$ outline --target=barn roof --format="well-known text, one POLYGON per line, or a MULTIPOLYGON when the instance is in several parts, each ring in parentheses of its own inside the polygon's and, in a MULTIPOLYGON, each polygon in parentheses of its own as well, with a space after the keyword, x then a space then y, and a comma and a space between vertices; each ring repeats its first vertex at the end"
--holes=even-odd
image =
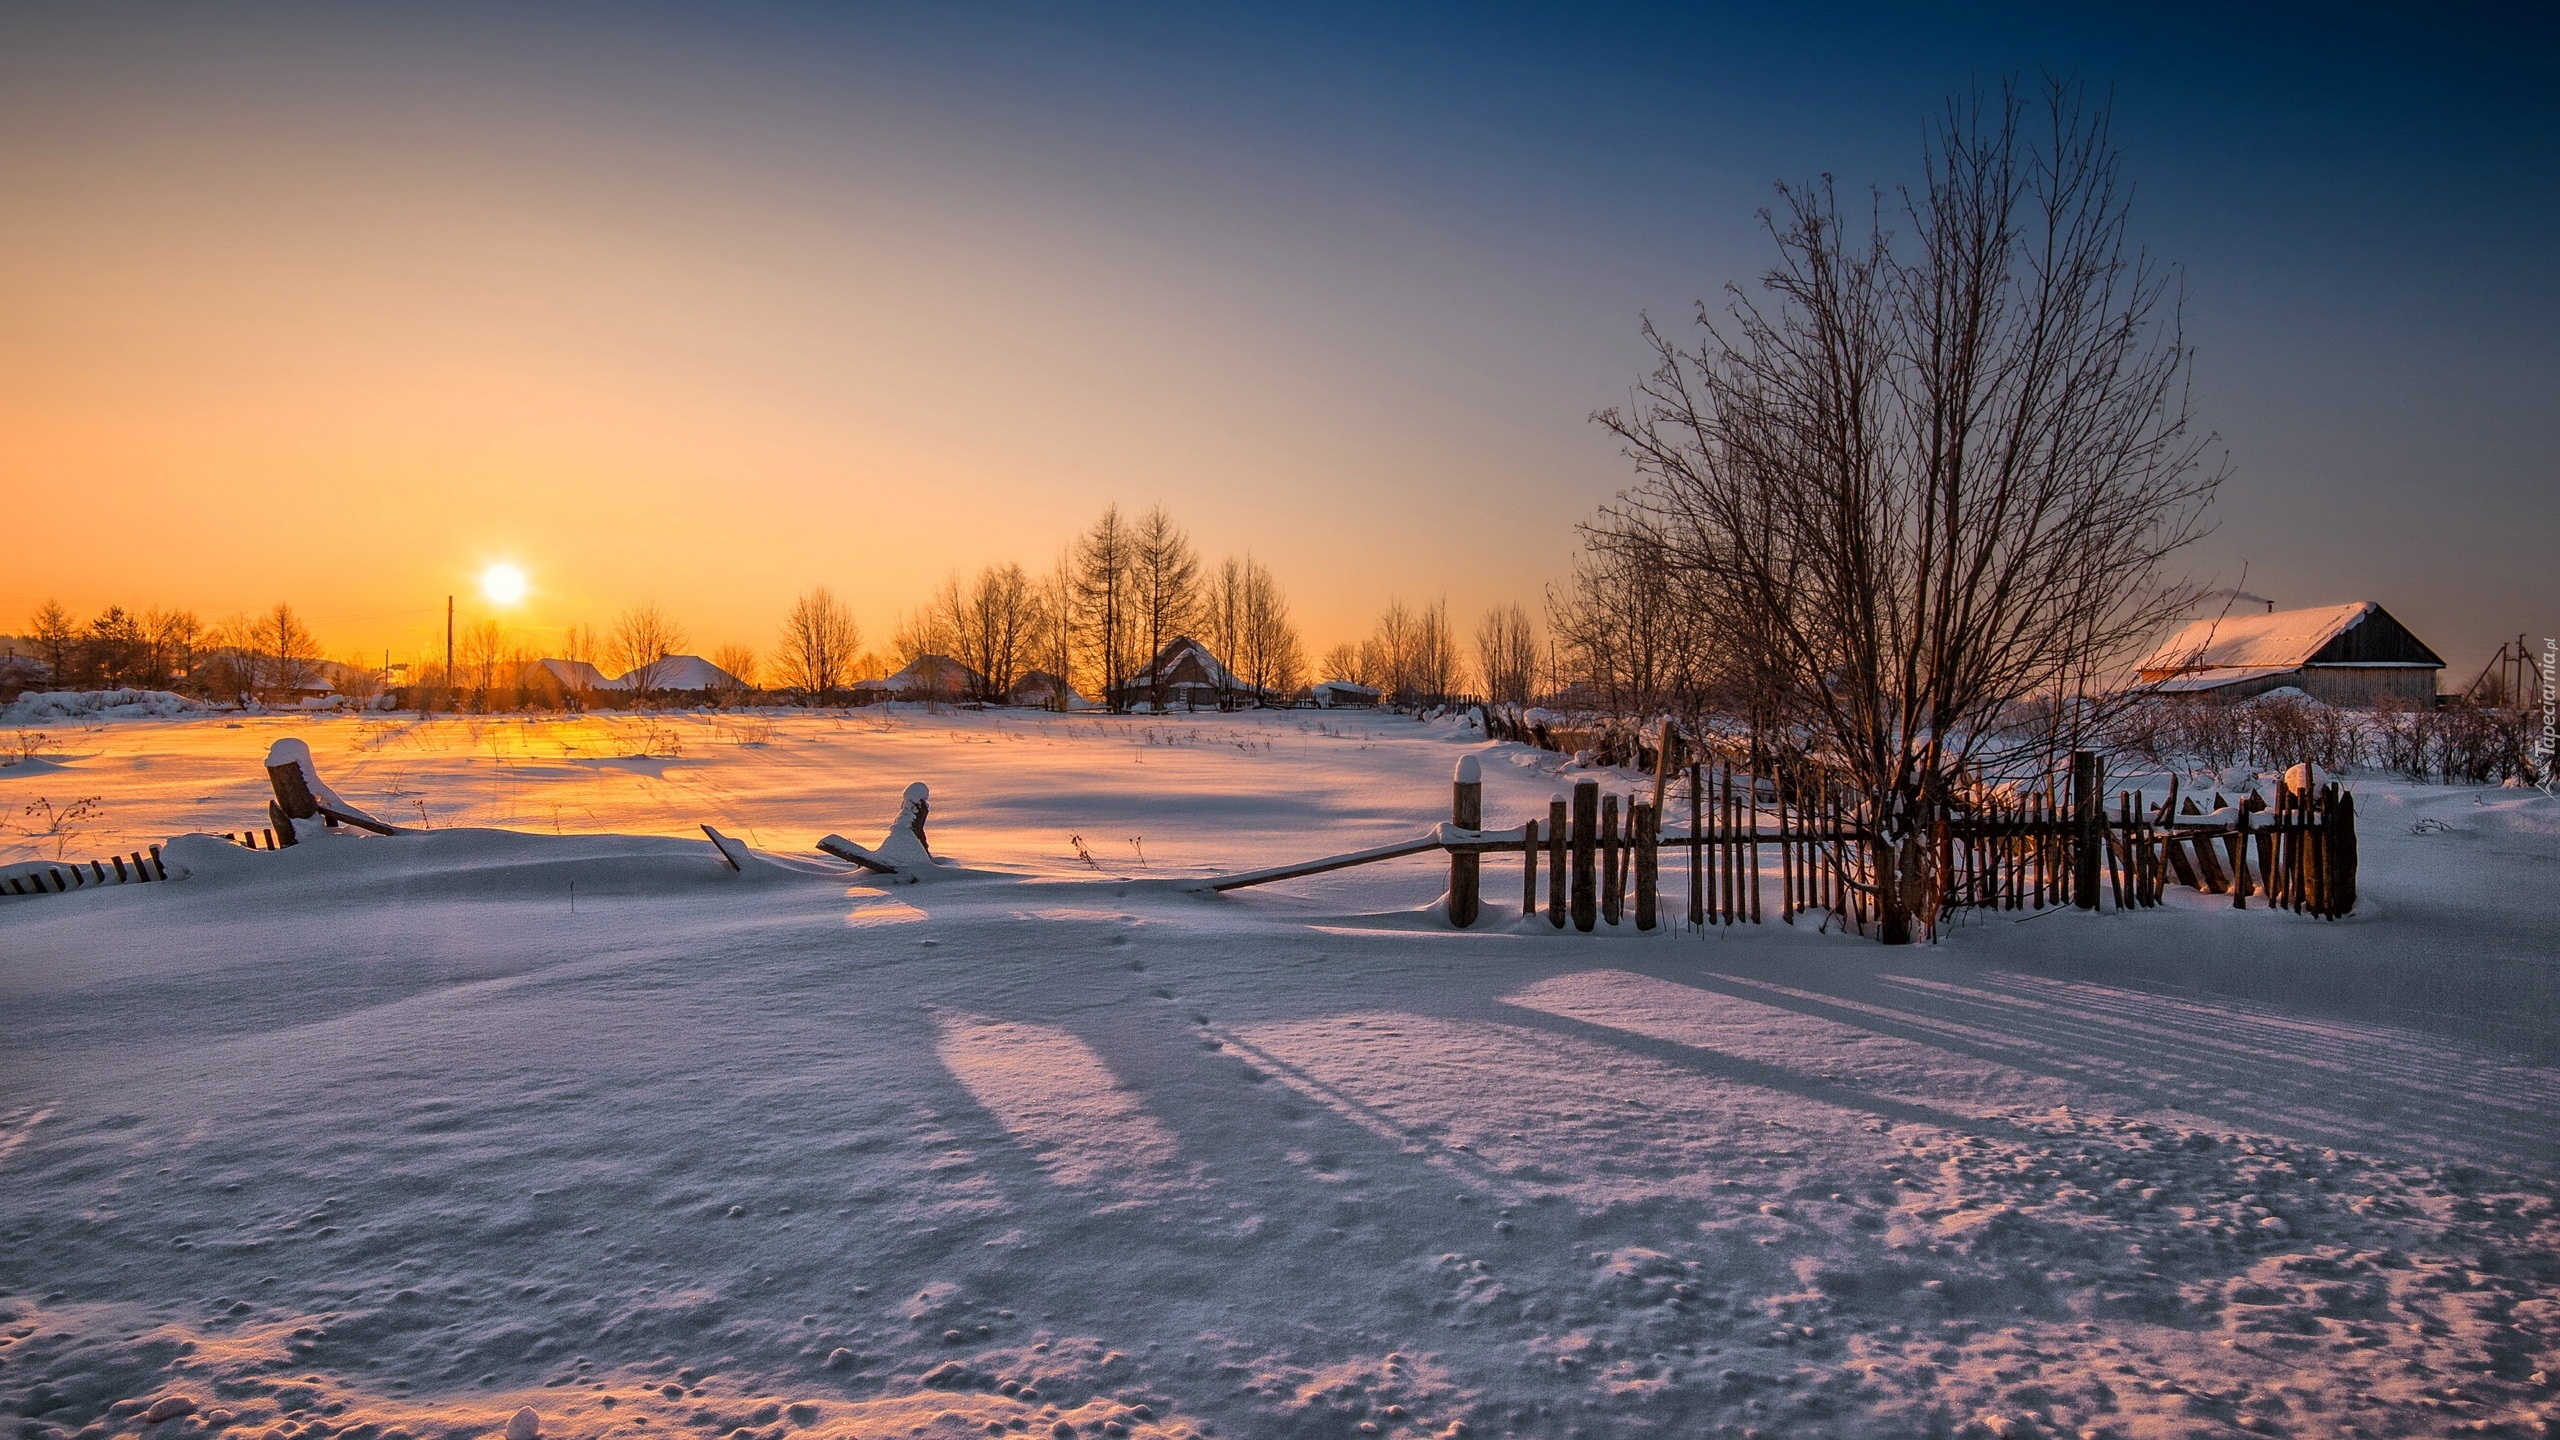
POLYGON ((2206 670, 2262 669, 2291 670, 2310 664, 2390 664, 2441 667, 2444 661, 2373 601, 2359 601, 2340 605, 2249 615, 2211 617, 2193 621, 2153 652, 2138 668, 2148 680, 2206 670))
MULTIPOLYGON (((687 654, 671 654, 665 658, 654 679, 655 689, 681 691, 726 689, 740 684, 736 677, 699 656, 687 654)), ((627 688, 632 682, 632 675, 626 673, 620 683, 627 688)))
POLYGON ((1113 689, 1135 689, 1152 687, 1156 676, 1162 673, 1170 684, 1174 673, 1187 657, 1196 659, 1203 677, 1198 683, 1233 690, 1250 692, 1251 687, 1235 676, 1204 644, 1185 634, 1169 640, 1150 662, 1114 685, 1113 689))
POLYGON ((978 688, 984 685, 983 677, 972 668, 952 658, 936 653, 926 653, 919 655, 900 670, 888 676, 856 681, 854 688, 879 691, 898 692, 925 690, 944 692, 978 688))
POLYGON ((528 665, 520 684, 534 681, 537 672, 544 673, 565 689, 612 691, 625 688, 621 681, 607 677, 588 661, 545 657, 528 665))

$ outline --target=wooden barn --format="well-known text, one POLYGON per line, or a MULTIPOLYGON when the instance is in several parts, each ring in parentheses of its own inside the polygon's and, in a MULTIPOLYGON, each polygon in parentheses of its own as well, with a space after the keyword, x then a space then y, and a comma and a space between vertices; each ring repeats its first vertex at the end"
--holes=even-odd
POLYGON ((1009 703, 1019 707, 1059 710, 1077 710, 1090 708, 1092 702, 1075 690, 1069 682, 1053 672, 1035 669, 1024 673, 1014 682, 1008 694, 1009 703))
POLYGON ((2335 606, 2193 620, 2141 664, 2137 677, 2153 693, 2236 700, 2291 686, 2333 706, 2368 707, 2387 702, 2415 706, 2433 705, 2444 661, 2376 602, 2362 601, 2335 606))
POLYGON ((1136 710, 1160 704, 1163 710, 1192 710, 1274 703, 1281 699, 1276 693, 1258 690, 1236 676, 1198 640, 1180 635, 1167 643, 1151 662, 1109 687, 1108 696, 1121 710, 1136 710))

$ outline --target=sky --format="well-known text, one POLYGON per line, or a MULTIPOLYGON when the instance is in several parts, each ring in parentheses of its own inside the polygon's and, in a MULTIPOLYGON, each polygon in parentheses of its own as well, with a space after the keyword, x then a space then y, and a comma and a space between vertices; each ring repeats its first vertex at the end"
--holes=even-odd
POLYGON ((2182 269, 2197 418, 2229 455, 2218 526, 2188 568, 2288 606, 2377 599, 2445 654, 2458 687, 2505 637, 2560 633, 2560 286, 2550 255, 2560 224, 2560 28, 2527 12, 2287 7, 1791 7, 1170 5, 61 5, 0 3, 0 496, 0 630, 50 596, 71 607, 186 605, 211 618, 291 600, 335 655, 420 656, 441 643, 445 596, 545 642, 646 599, 678 617, 696 649, 768 644, 793 594, 822 583, 849 599, 874 644, 949 574, 1007 560, 1040 569, 1108 504, 1167 506, 1210 558, 1252 552, 1287 585, 1311 652, 1364 631, 1386 601, 1447 599, 1460 626, 1567 573, 1580 521, 1633 477, 1591 416, 1643 378, 1642 317, 1673 325, 1771 260, 1755 215, 1780 179, 1892 185, 1915 175, 1924 122, 1948 95, 2013 74, 2067 74, 2112 99, 2144 246, 2182 269), (531 594, 498 612, 474 582, 494 562, 521 566, 531 594))

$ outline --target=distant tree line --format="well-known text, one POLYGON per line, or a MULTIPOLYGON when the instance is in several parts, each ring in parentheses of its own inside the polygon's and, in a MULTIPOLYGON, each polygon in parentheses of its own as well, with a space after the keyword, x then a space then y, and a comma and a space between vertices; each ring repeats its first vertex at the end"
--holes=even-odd
POLYGON ((287 602, 256 615, 235 615, 209 626, 187 609, 134 610, 115 603, 83 622, 55 600, 47 600, 30 615, 26 634, 9 640, 8 649, 41 665, 41 669, 0 659, 0 678, 13 691, 41 685, 53 689, 141 689, 169 691, 231 701, 284 701, 324 683, 344 693, 375 693, 366 687, 377 672, 365 665, 329 665, 316 638, 287 602))
POLYGON ((85 622, 48 600, 11 645, 43 666, 41 675, 0 657, 0 685, 173 690, 217 701, 281 703, 326 690, 364 700, 392 688, 406 707, 482 711, 645 704, 679 696, 732 704, 767 698, 826 705, 874 694, 886 672, 950 664, 950 673, 923 675, 930 693, 973 702, 1066 704, 1070 690, 1111 711, 1166 707, 1171 676, 1154 663, 1180 638, 1195 640, 1217 660, 1221 709, 1288 703, 1314 681, 1345 680, 1375 688, 1386 703, 1422 707, 1475 699, 1525 705, 1572 679, 1581 650, 1542 653, 1530 614, 1515 602, 1488 611, 1462 649, 1444 600, 1418 605, 1391 599, 1367 638, 1334 646, 1310 664, 1283 585, 1269 567, 1248 552, 1206 563, 1186 532, 1160 504, 1134 517, 1112 504, 1038 573, 1010 561, 952 575, 921 605, 895 619, 883 650, 865 648, 865 632, 848 603, 821 584, 794 599, 768 652, 730 643, 711 653, 709 674, 691 667, 686 628, 655 600, 630 605, 603 627, 575 623, 546 645, 492 617, 468 620, 455 628, 449 665, 443 645, 401 666, 354 656, 332 661, 289 603, 208 625, 187 609, 136 611, 113 605, 85 622))

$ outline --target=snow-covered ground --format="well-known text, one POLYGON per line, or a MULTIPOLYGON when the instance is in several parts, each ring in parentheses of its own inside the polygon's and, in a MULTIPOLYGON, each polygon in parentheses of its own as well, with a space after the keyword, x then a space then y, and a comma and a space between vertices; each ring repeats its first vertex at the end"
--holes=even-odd
POLYGON ((88 856, 263 822, 267 745, 299 735, 346 799, 430 833, 254 853, 200 838, 168 845, 188 880, 0 902, 0 1389, 27 1440, 332 1440, 983 1435, 2032 1435, 2541 1435, 2560 1364, 2558 804, 2531 794, 2362 783, 2365 910, 2334 925, 2183 896, 2158 913, 1985 918, 1906 951, 1777 924, 1709 934, 1579 936, 1516 923, 1517 864, 1487 862, 1488 917, 1459 935, 1432 910, 1441 867, 1428 857, 1210 898, 1181 879, 1396 840, 1446 815, 1451 760, 1482 754, 1492 823, 1543 810, 1558 759, 1387 716, 1106 718, 908 712, 507 721, 269 717, 74 722, 0 777, 6 811, 100 797, 88 827, 0 853, 88 856), (932 840, 967 871, 912 887, 849 875, 807 850, 830 830, 873 843, 911 780, 933 787, 932 840), (734 874, 699 833, 709 821, 770 856, 734 874))

